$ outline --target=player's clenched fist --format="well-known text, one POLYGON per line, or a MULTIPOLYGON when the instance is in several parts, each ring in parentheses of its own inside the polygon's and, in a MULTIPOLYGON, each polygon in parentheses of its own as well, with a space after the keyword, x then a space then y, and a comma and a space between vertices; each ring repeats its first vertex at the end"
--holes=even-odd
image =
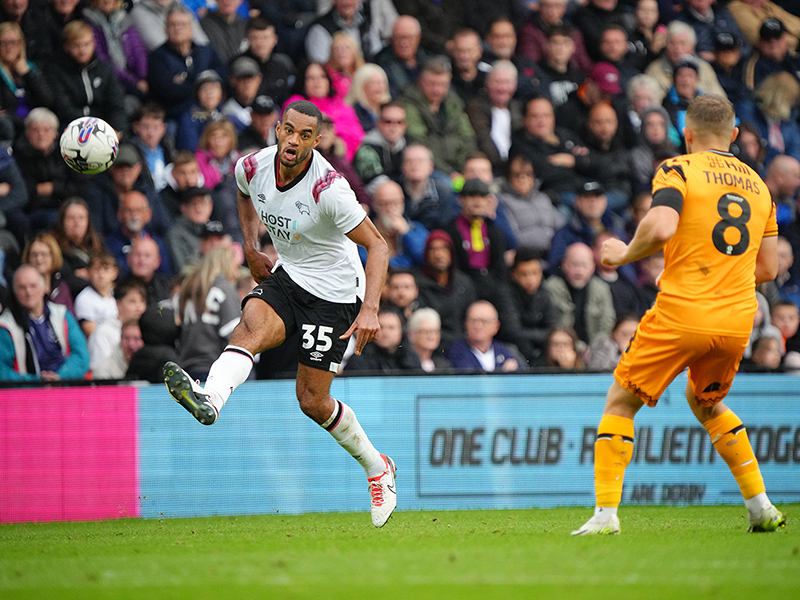
POLYGON ((628 248, 628 245, 620 240, 611 238, 607 240, 602 244, 601 251, 601 257, 603 265, 614 266, 621 265, 628 261, 625 260, 628 248))

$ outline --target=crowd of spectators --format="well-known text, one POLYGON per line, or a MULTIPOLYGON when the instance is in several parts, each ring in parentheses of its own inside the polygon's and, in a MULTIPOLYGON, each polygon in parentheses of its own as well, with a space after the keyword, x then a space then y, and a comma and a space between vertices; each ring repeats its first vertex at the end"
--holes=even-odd
MULTIPOLYGON (((688 102, 707 92, 726 96, 735 104, 740 132, 729 150, 763 177, 776 204, 780 233, 778 278, 758 289, 759 309, 742 368, 767 371, 800 370, 800 260, 800 123, 800 3, 796 0, 463 0, 215 0, 0 0, 0 380, 137 378, 158 381, 163 360, 178 360, 200 379, 238 320, 240 299, 255 285, 243 263, 233 167, 239 157, 275 142, 275 126, 286 103, 307 98, 325 113, 319 152, 345 177, 389 244, 391 260, 380 316, 381 336, 362 355, 345 361, 344 372, 518 371, 533 368, 612 370, 639 319, 654 302, 664 261, 660 253, 619 269, 599 264, 599 247, 611 237, 628 241, 650 206, 650 180, 661 162, 686 150, 681 134, 688 102), (87 114, 107 120, 122 139, 116 161, 105 173, 91 176, 74 174, 59 156, 58 134, 68 121, 87 114)), ((289 352, 263 354, 254 372, 262 379, 293 370, 289 352)), ((274 251, 265 232, 261 250, 274 251)))

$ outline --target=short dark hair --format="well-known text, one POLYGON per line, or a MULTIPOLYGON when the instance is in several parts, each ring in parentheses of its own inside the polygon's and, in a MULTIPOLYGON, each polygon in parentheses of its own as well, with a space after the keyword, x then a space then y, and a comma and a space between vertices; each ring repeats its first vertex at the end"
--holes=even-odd
POLYGON ((133 121, 137 122, 146 117, 163 120, 165 119, 166 115, 165 109, 159 104, 153 102, 149 102, 142 105, 134 114, 133 121))
POLYGON ((146 302, 147 298, 147 291, 145 285, 137 279, 128 278, 123 280, 115 286, 113 293, 116 300, 120 300, 130 293, 133 292, 138 292, 146 302))
POLYGON ((573 32, 573 28, 567 24, 560 24, 552 27, 547 34, 547 38, 548 40, 556 36, 567 37, 572 38, 573 32))
POLYGON ((88 263, 88 267, 90 268, 95 265, 116 268, 118 267, 116 259, 111 253, 104 249, 90 253, 88 263))
POLYGON ((528 247, 520 247, 515 254, 512 270, 516 269, 519 264, 536 260, 541 263, 544 259, 543 253, 539 250, 528 247))
POLYGON ((293 110, 299 113, 316 118, 317 122, 317 133, 321 130, 323 119, 323 115, 320 109, 310 101, 306 100, 298 100, 287 105, 283 112, 282 121, 286 118, 285 117, 289 110, 293 110))
POLYGON ((266 17, 262 16, 254 17, 248 19, 246 23, 245 34, 249 33, 249 32, 254 30, 263 31, 271 28, 275 29, 275 25, 271 20, 266 17))

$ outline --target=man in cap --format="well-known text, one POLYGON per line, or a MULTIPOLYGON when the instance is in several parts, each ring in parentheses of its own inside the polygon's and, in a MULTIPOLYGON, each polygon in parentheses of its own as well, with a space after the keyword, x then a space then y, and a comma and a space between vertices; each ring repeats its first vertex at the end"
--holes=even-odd
MULTIPOLYGON (((699 56, 709 62, 715 59, 715 37, 723 32, 741 40, 745 39, 735 20, 728 10, 720 3, 710 0, 684 0, 682 11, 678 13, 677 20, 684 22, 692 27, 696 36, 696 51, 699 56)), ((743 50, 746 56, 751 52, 750 43, 744 42, 745 46, 743 50)))
POLYGON ((637 137, 627 117, 627 104, 621 84, 619 71, 613 64, 606 62, 599 62, 593 67, 588 76, 578 88, 569 94, 567 102, 560 106, 556 112, 556 124, 560 127, 578 133, 582 131, 588 119, 590 111, 595 105, 602 103, 610 104, 616 112, 618 123, 623 125, 619 133, 620 139, 624 140, 626 146, 633 146, 637 137))
POLYGON ((233 123, 238 133, 242 131, 251 124, 251 107, 257 95, 262 79, 262 74, 259 66, 256 61, 248 57, 243 56, 238 58, 231 64, 229 85, 231 90, 231 98, 223 105, 221 113, 233 123))
POLYGON ((180 200, 180 215, 167 233, 166 240, 172 264, 176 272, 180 272, 186 265, 200 257, 200 241, 206 225, 210 219, 213 208, 213 201, 211 195, 211 191, 203 187, 191 187, 183 191, 180 200))
POLYGON ((473 178, 466 181, 460 193, 459 202, 461 206, 461 213, 445 226, 444 230, 450 235, 454 246, 454 260, 456 267, 471 277, 475 286, 478 297, 492 302, 500 311, 508 301, 506 286, 507 270, 504 255, 507 248, 507 243, 501 229, 494 223, 491 216, 496 209, 497 201, 487 184, 479 178, 473 178))
POLYGON ((275 127, 279 116, 278 108, 272 98, 266 95, 259 95, 252 101, 250 114, 251 122, 239 135, 238 140, 239 150, 245 153, 268 146, 274 145, 277 141, 275 127))
POLYGON ((782 21, 775 18, 767 18, 763 22, 759 32, 759 39, 756 50, 743 67, 743 81, 748 88, 752 90, 758 87, 764 79, 771 75, 784 71, 793 74, 797 79, 800 68, 797 58, 790 55, 790 35, 782 21))
POLYGON ((599 181, 587 181, 577 188, 573 215, 564 227, 556 231, 552 239, 548 262, 554 267, 560 264, 567 247, 577 242, 585 244, 591 248, 598 234, 605 231, 611 231, 621 239, 627 239, 621 219, 608 210, 608 201, 605 188, 599 181))
POLYGON ((134 145, 125 142, 119 146, 116 160, 109 169, 95 178, 86 191, 85 197, 90 209, 90 213, 96 228, 103 236, 120 227, 117 215, 122 196, 133 190, 138 191, 145 195, 152 212, 152 219, 150 226, 156 234, 165 235, 172 223, 172 218, 160 198, 149 178, 142 176, 143 164, 141 155, 134 145))
POLYGON ((800 17, 785 10, 770 0, 734 0, 728 4, 728 9, 733 16, 746 39, 754 46, 758 44, 760 36, 760 29, 765 19, 770 18, 775 18, 780 20, 790 33, 789 42, 790 46, 794 51, 798 46, 798 38, 800 38, 800 17))
POLYGON ((721 32, 716 35, 714 42, 715 59, 711 64, 719 82, 725 91, 729 99, 736 106, 741 101, 747 98, 748 94, 742 84, 742 59, 743 39, 726 32, 721 32))
POLYGON ((220 246, 229 246, 232 242, 231 237, 228 233, 223 223, 219 221, 209 221, 204 224, 200 234, 200 256, 204 256, 213 249, 220 246))
POLYGON ((673 68, 673 77, 674 83, 663 100, 663 105, 669 114, 673 125, 683 138, 683 129, 685 125, 685 114, 690 103, 697 95, 702 95, 703 91, 699 87, 699 65, 696 58, 692 55, 684 55, 673 68))

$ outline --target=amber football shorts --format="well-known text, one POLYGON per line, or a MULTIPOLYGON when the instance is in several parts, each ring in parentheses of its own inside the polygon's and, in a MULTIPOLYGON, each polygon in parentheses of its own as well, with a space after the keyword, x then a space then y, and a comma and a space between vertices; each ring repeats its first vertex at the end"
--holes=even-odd
POLYGON ((641 320, 614 373, 615 378, 621 386, 650 406, 655 406, 664 390, 684 368, 689 368, 689 382, 701 406, 711 406, 723 400, 730 388, 745 349, 749 341, 749 337, 730 336, 682 331, 666 327, 660 320, 656 310, 652 309, 641 320))

